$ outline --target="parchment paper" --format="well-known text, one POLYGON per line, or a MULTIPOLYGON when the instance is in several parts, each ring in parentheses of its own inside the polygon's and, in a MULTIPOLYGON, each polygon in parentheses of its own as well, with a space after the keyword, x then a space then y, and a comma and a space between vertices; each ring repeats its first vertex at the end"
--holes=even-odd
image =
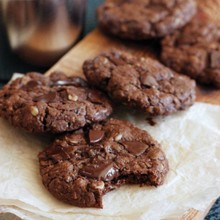
POLYGON ((15 129, 4 120, 0 118, 0 212, 9 212, 14 213, 24 219, 60 219, 64 220, 75 219, 133 219, 177 219, 181 216, 190 208, 204 211, 213 199, 220 196, 220 106, 197 103, 194 106, 185 111, 180 112, 171 116, 158 118, 155 126, 150 126, 143 115, 127 113, 123 112, 119 117, 126 119, 132 122, 137 126, 148 131, 153 137, 159 141, 169 161, 170 167, 170 171, 166 180, 165 184, 157 188, 152 187, 126 186, 109 193, 104 196, 104 209, 83 209, 68 205, 61 202, 52 197, 42 184, 39 172, 37 155, 47 144, 45 138, 28 134, 20 129, 15 129))

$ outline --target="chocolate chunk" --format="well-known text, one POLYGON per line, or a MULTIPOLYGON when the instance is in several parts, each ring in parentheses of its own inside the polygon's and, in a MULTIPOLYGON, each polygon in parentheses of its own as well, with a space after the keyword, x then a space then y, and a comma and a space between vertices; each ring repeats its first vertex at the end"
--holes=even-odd
POLYGON ((104 120, 111 114, 112 110, 111 103, 106 96, 99 91, 92 89, 85 85, 84 80, 78 77, 68 77, 64 74, 60 72, 53 73, 49 76, 44 76, 43 74, 33 73, 28 73, 21 78, 16 79, 9 84, 4 86, 0 91, 0 116, 9 120, 14 126, 23 128, 30 132, 39 133, 49 132, 56 133, 62 133, 62 132, 75 130, 83 127, 86 125, 104 120), (63 86, 51 86, 55 82, 63 86), (89 100, 93 96, 93 101, 89 100))
POLYGON ((37 86, 38 86, 42 85, 41 81, 35 80, 30 80, 25 86, 26 89, 31 89, 37 86))
POLYGON ((123 51, 117 50, 112 50, 107 52, 106 52, 99 55, 93 59, 85 61, 83 65, 84 74, 90 84, 106 92, 113 101, 119 104, 123 104, 129 107, 137 109, 149 114, 150 116, 165 115, 173 113, 179 110, 185 109, 193 104, 195 100, 195 82, 187 77, 179 75, 166 67, 157 61, 149 57, 137 57, 123 51), (123 62, 123 65, 111 61, 115 59, 123 62), (104 64, 106 59, 108 59, 108 65, 104 64))
POLYGON ((34 98, 33 99, 34 102, 42 101, 43 102, 55 102, 56 100, 56 92, 49 92, 49 93, 39 96, 38 96, 34 98))
POLYGON ((211 68, 219 68, 220 70, 220 51, 212 51, 210 55, 211 59, 211 68))
POLYGON ((52 83, 51 86, 71 86, 82 87, 86 87, 87 85, 86 81, 79 77, 74 77, 74 78, 67 80, 58 80, 52 83))
POLYGON ((146 145, 146 144, 136 141, 125 141, 120 143, 125 146, 125 147, 128 151, 129 152, 134 155, 137 156, 139 156, 145 152, 145 151, 149 146, 146 145))
POLYGON ((55 162, 59 162, 61 160, 68 160, 70 157, 66 151, 64 150, 62 146, 58 146, 55 148, 51 149, 50 153, 51 157, 51 159, 55 162))
POLYGON ((146 118, 146 121, 150 124, 148 125, 155 126, 157 124, 155 120, 152 119, 154 118, 148 118, 150 117, 146 118))
POLYGON ((101 93, 98 91, 94 92, 92 92, 88 94, 88 97, 91 102, 95 103, 100 104, 102 99, 101 97, 101 93))
POLYGON ((110 57, 111 62, 115 64, 116 66, 125 65, 126 63, 122 58, 121 60, 120 56, 116 57, 110 57))
POLYGON ((141 77, 141 83, 145 86, 153 87, 157 87, 158 85, 157 81, 156 80, 153 76, 149 75, 144 75, 142 76, 141 77))
POLYGON ((117 169, 115 169, 112 162, 111 161, 106 163, 106 161, 104 164, 102 160, 101 164, 97 164, 93 166, 86 166, 81 170, 81 174, 91 178, 94 178, 98 180, 109 181, 113 180, 116 176, 117 178, 117 169))
POLYGON ((96 143, 102 140, 104 136, 104 132, 99 130, 89 130, 89 139, 90 143, 96 143))
POLYGON ((134 184, 158 186, 163 183, 169 169, 167 160, 159 145, 146 131, 138 129, 128 122, 115 119, 111 119, 101 123, 96 123, 90 126, 92 131, 102 131, 106 135, 96 144, 91 144, 87 138, 87 129, 82 129, 78 131, 70 133, 58 138, 47 148, 42 151, 39 155, 40 171, 44 185, 55 197, 67 203, 82 207, 102 207, 102 199, 103 195, 125 184, 134 184), (123 138, 122 144, 116 140, 123 138), (115 137, 120 136, 120 138, 115 137))
POLYGON ((177 29, 179 29, 189 22, 195 14, 197 9, 195 0, 161 0, 157 1, 153 0, 115 0, 113 1, 107 1, 102 5, 98 8, 97 12, 98 22, 101 29, 108 33, 115 35, 121 38, 137 40, 150 38, 161 37, 173 32, 177 29))
POLYGON ((204 84, 214 86, 217 88, 220 88, 220 49, 219 45, 220 39, 220 27, 213 23, 211 21, 204 13, 200 12, 193 18, 191 22, 186 25, 182 30, 179 30, 172 34, 165 37, 162 42, 162 48, 161 59, 163 63, 174 70, 187 75, 194 79, 198 82, 204 84), (201 19, 201 15, 205 15, 203 19, 201 19))

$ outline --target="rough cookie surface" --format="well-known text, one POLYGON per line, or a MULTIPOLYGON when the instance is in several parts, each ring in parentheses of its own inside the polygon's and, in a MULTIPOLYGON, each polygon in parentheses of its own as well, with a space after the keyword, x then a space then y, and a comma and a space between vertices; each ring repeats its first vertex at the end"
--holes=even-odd
POLYGON ((97 13, 98 21, 101 28, 105 31, 122 38, 138 40, 141 39, 145 39, 155 37, 161 37, 173 32, 175 30, 184 26, 188 22, 190 21, 193 16, 196 12, 196 4, 194 0, 108 0, 98 8, 97 13))
POLYGON ((97 207, 102 208, 102 196, 106 193, 125 184, 134 184, 158 186, 163 183, 169 168, 167 160, 159 145, 147 132, 134 127, 131 123, 115 119, 110 119, 109 121, 93 125, 89 128, 66 135, 54 141, 54 143, 39 154, 40 170, 45 187, 58 199, 71 204, 82 207, 97 207))
POLYGON ((159 62, 148 57, 143 58, 138 58, 124 52, 116 50, 104 53, 91 60, 84 61, 83 69, 89 83, 99 88, 108 93, 112 100, 134 108, 139 109, 153 116, 158 115, 166 115, 186 108, 194 103, 195 97, 195 82, 187 77, 179 75, 175 73, 161 64, 159 62))
POLYGON ((97 122, 106 119, 111 114, 112 110, 111 104, 105 96, 100 91, 89 89, 86 82, 82 78, 76 77, 68 77, 61 73, 57 72, 48 77, 38 73, 28 73, 23 77, 15 80, 9 84, 5 85, 1 91, 0 89, 0 116, 9 120, 15 127, 21 127, 30 132, 42 133, 43 132, 51 132, 56 133, 78 129, 91 122, 97 122))
POLYGON ((171 35, 166 37, 162 42, 162 51, 161 58, 164 64, 181 73, 189 75, 191 78, 195 79, 199 82, 206 84, 214 85, 215 87, 220 88, 220 28, 210 22, 206 17, 202 16, 202 14, 198 14, 194 19, 181 30, 177 31, 171 35))

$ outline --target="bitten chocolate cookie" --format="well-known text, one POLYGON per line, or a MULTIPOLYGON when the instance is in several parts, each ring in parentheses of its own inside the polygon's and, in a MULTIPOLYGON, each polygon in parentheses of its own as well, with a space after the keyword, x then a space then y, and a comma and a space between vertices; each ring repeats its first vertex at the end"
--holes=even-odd
POLYGON ((97 15, 99 24, 102 29, 107 32, 122 38, 136 40, 152 38, 157 37, 161 37, 173 32, 175 30, 182 27, 191 20, 191 19, 196 12, 196 2, 193 0, 107 0, 104 4, 99 7, 97 11, 97 15))
POLYGON ((139 109, 153 116, 158 115, 166 115, 186 108, 193 104, 195 99, 195 82, 187 77, 179 75, 164 66, 157 61, 147 57, 138 58, 124 52, 114 50, 100 55, 93 59, 85 61, 83 68, 85 74, 90 84, 107 92, 112 100, 134 108, 139 109))
POLYGON ((68 77, 61 73, 57 72, 48 77, 38 73, 28 73, 23 77, 17 79, 3 87, 0 91, 0 116, 9 120, 14 126, 23 128, 30 132, 42 133, 43 132, 51 132, 56 133, 78 129, 91 122, 97 122, 105 119, 112 113, 112 108, 108 99, 99 91, 88 88, 86 81, 79 77, 68 77))
POLYGON ((58 199, 71 204, 82 207, 95 207, 102 208, 102 199, 103 195, 110 191, 119 187, 124 184, 134 184, 158 186, 163 183, 169 168, 167 160, 158 143, 145 131, 138 129, 128 122, 114 119, 110 119, 109 121, 92 125, 89 129, 78 131, 55 140, 54 143, 39 154, 40 170, 45 187, 58 199))
POLYGON ((199 82, 212 85, 220 89, 220 28, 210 22, 206 17, 202 16, 202 14, 198 14, 194 19, 181 30, 177 31, 171 35, 166 37, 162 42, 162 51, 161 58, 164 64, 181 73, 186 74, 195 79, 199 82))

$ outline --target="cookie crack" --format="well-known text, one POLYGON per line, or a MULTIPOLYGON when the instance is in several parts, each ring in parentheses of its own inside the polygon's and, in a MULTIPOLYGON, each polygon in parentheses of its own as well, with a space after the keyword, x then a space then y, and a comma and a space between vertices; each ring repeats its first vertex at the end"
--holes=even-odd
POLYGON ((44 133, 46 130, 47 132, 48 127, 47 126, 47 119, 49 115, 49 107, 47 106, 45 110, 45 112, 44 117, 42 122, 43 126, 44 133))

